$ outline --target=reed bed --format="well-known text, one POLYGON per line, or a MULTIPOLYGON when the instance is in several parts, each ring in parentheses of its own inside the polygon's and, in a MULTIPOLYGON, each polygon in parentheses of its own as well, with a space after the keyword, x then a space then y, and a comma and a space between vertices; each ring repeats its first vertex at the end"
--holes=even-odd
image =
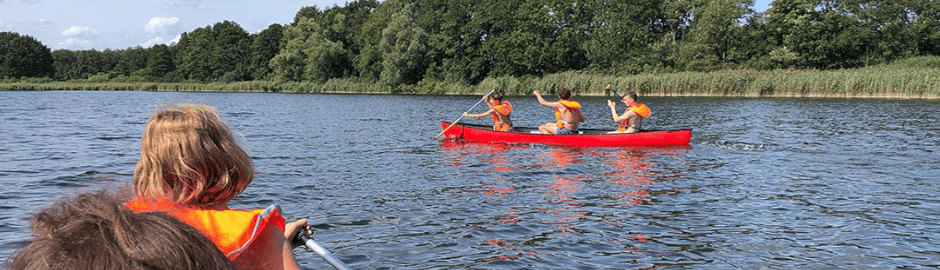
POLYGON ((732 97, 831 97, 854 98, 902 98, 935 99, 940 98, 940 60, 928 63, 885 65, 864 68, 826 71, 812 70, 780 70, 768 71, 746 70, 726 70, 711 72, 688 72, 661 74, 644 74, 629 76, 615 76, 570 72, 551 74, 540 77, 490 77, 475 85, 429 80, 425 80, 418 84, 394 87, 365 81, 355 78, 332 79, 324 83, 304 82, 278 82, 262 81, 219 83, 66 82, 35 79, 15 81, 0 81, 0 90, 108 90, 261 92, 315 93, 359 93, 426 94, 442 95, 449 94, 481 94, 497 88, 509 95, 529 95, 534 90, 539 90, 546 94, 553 94, 560 88, 571 89, 575 95, 594 96, 606 95, 605 88, 608 84, 622 94, 628 91, 635 91, 642 95, 653 96, 709 96, 732 97))
POLYGON ((730 70, 706 73, 696 72, 688 72, 668 74, 646 74, 622 77, 599 76, 574 73, 557 74, 544 77, 533 85, 535 89, 555 90, 559 88, 569 88, 582 95, 604 95, 604 89, 608 83, 618 92, 635 91, 642 95, 659 96, 711 96, 734 97, 832 97, 855 98, 867 97, 884 98, 940 98, 940 69, 925 68, 877 67, 873 68, 827 71, 805 70, 778 70, 774 71, 730 70))

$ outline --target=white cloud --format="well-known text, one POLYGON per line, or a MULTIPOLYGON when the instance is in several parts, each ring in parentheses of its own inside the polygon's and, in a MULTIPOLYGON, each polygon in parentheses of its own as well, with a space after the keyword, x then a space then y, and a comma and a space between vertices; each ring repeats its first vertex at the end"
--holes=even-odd
POLYGON ((59 48, 64 48, 73 50, 77 50, 90 49, 92 46, 91 42, 87 40, 71 38, 69 38, 64 41, 57 44, 59 48))
POLYGON ((40 18, 38 21, 38 24, 41 25, 56 25, 56 23, 48 19, 44 18, 40 18))
POLYGON ((145 31, 150 33, 165 34, 177 32, 179 28, 180 19, 176 17, 154 17, 149 21, 145 27, 145 31))
POLYGON ((144 48, 149 48, 153 46, 158 44, 162 44, 171 45, 179 42, 181 35, 177 35, 176 37, 171 40, 167 41, 166 40, 165 38, 161 37, 156 37, 147 41, 146 43, 140 45, 144 48))
POLYGON ((80 38, 91 38, 96 36, 97 31, 88 27, 77 26, 73 26, 63 31, 62 36, 80 38))

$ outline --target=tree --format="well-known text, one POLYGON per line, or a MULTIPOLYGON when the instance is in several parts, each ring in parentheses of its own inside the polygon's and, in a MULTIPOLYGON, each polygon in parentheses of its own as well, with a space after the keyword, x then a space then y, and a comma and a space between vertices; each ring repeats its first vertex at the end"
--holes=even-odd
POLYGON ((317 43, 326 41, 316 33, 318 27, 313 18, 302 17, 284 29, 282 41, 284 44, 282 49, 270 60, 270 66, 274 73, 275 80, 280 81, 299 81, 313 79, 319 81, 324 81, 330 77, 322 73, 319 65, 323 64, 315 61, 316 57, 311 60, 311 56, 307 53, 324 53, 326 52, 315 51, 322 48, 330 49, 330 45, 322 46, 315 45, 317 43))
POLYGON ((382 32, 378 47, 383 52, 382 69, 380 76, 380 82, 390 86, 396 86, 404 84, 415 84, 421 80, 428 65, 426 57, 428 48, 426 32, 414 22, 415 15, 413 4, 406 4, 401 10, 392 16, 388 26, 382 32))
POLYGON ((208 26, 203 28, 198 28, 189 33, 181 33, 180 41, 176 44, 178 51, 175 61, 178 73, 181 79, 186 80, 206 81, 210 79, 212 74, 210 61, 211 57, 209 48, 212 48, 211 30, 208 26))
POLYGON ((704 71, 716 68, 719 64, 731 62, 737 60, 734 52, 737 47, 736 41, 741 39, 742 31, 737 21, 752 11, 748 7, 753 5, 752 0, 710 0, 701 2, 694 10, 692 23, 686 40, 680 48, 680 57, 684 61, 678 65, 683 65, 685 70, 696 71, 704 71))
POLYGON ((148 66, 147 62, 149 57, 149 51, 138 46, 115 52, 118 57, 115 68, 111 71, 118 74, 129 75, 133 72, 147 67, 148 66))
POLYGON ((686 29, 690 23, 691 5, 684 1, 654 0, 639 0, 631 2, 621 1, 588 1, 590 11, 594 12, 594 18, 584 23, 589 34, 582 45, 590 69, 598 71, 608 71, 615 74, 634 74, 653 69, 669 69, 674 66, 679 44, 684 39, 686 29))
POLYGON ((491 66, 490 76, 507 76, 540 75, 545 73, 545 62, 552 57, 546 55, 551 49, 553 35, 556 28, 549 16, 550 8, 539 1, 494 1, 482 5, 484 13, 483 18, 491 21, 483 29, 485 35, 483 45, 485 59, 491 66))
POLYGON ((247 32, 234 22, 224 21, 210 27, 198 28, 189 33, 183 33, 177 46, 178 50, 175 62, 177 66, 179 75, 182 79, 200 81, 240 81, 249 79, 249 67, 250 62, 249 55, 250 38, 247 32))
MULTIPOLYGON (((427 33, 428 47, 427 57, 428 67, 423 76, 425 80, 447 81, 468 84, 474 84, 482 81, 489 72, 490 68, 484 61, 482 45, 485 34, 481 25, 485 24, 483 19, 474 19, 479 17, 481 7, 478 0, 454 0, 450 1, 412 1, 417 16, 414 22, 427 33)), ((376 12, 373 16, 377 25, 381 25, 374 34, 377 41, 381 31, 387 25, 392 12, 376 12)), ((385 4, 379 8, 383 11, 385 4)))
POLYGON ((249 79, 248 67, 250 62, 249 54, 249 49, 251 42, 250 38, 247 32, 236 23, 229 21, 225 21, 216 24, 212 27, 211 56, 210 64, 212 71, 212 79, 223 81, 241 81, 249 79))
POLYGON ((279 52, 280 42, 283 36, 283 31, 284 27, 278 24, 272 24, 266 29, 252 36, 252 42, 250 47, 251 57, 249 68, 251 76, 254 80, 264 80, 272 75, 272 70, 269 65, 270 60, 279 52))
POLYGON ((175 69, 174 57, 170 47, 164 44, 157 44, 150 48, 147 64, 147 68, 151 74, 148 74, 158 81, 173 81, 173 79, 166 77, 173 72, 175 69))
POLYGON ((399 10, 402 5, 400 0, 387 0, 377 7, 362 25, 359 29, 355 36, 355 42, 359 47, 359 52, 352 57, 353 65, 356 73, 363 79, 373 82, 377 82, 383 69, 382 64, 384 56, 383 50, 379 48, 379 43, 382 39, 382 32, 388 25, 392 15, 399 10))
POLYGON ((332 78, 338 78, 362 74, 356 69, 355 58, 365 43, 360 35, 360 30, 370 19, 370 15, 379 4, 373 0, 349 3, 346 8, 334 7, 321 12, 314 7, 304 7, 295 17, 294 23, 285 27, 281 50, 278 54, 271 59, 271 67, 274 71, 276 80, 309 80, 322 82, 332 78))
POLYGON ((107 50, 101 52, 94 50, 71 51, 60 49, 52 53, 57 80, 70 80, 87 79, 93 75, 104 74, 110 79, 110 73, 114 70, 117 65, 119 57, 115 51, 107 50))
POLYGON ((59 49, 52 52, 53 61, 55 70, 55 75, 54 79, 61 81, 66 81, 80 78, 80 75, 73 72, 73 66, 77 62, 77 58, 76 53, 70 50, 63 49, 59 49))
POLYGON ((909 13, 903 13, 913 19, 910 26, 907 28, 908 36, 915 40, 918 54, 923 55, 940 55, 940 27, 940 2, 936 1, 907 1, 910 5, 909 13))
POLYGON ((0 78, 41 77, 53 78, 55 69, 53 58, 50 49, 31 36, 22 36, 16 33, 10 32, 0 32, 0 78))
POLYGON ((777 47, 787 52, 796 53, 798 61, 794 65, 798 68, 828 69, 857 67, 865 64, 861 57, 870 45, 872 39, 870 32, 861 27, 859 21, 853 18, 833 0, 777 0, 768 12, 767 24, 778 40, 777 47))

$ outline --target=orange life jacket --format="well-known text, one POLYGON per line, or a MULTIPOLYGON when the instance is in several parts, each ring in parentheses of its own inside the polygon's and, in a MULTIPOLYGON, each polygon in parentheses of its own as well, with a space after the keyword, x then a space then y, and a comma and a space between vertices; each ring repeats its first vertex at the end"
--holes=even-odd
MULTIPOLYGON (((568 110, 577 110, 581 108, 581 104, 575 101, 563 100, 559 100, 559 102, 565 106, 568 110)), ((555 114, 558 128, 564 128, 565 121, 562 120, 561 113, 560 111, 557 107, 555 110, 555 114)))
POLYGON ((275 205, 270 206, 265 209, 247 210, 212 210, 194 209, 178 206, 172 202, 161 200, 144 200, 134 199, 124 204, 127 208, 135 212, 164 212, 197 229, 210 239, 229 259, 233 260, 244 251, 260 234, 265 227, 271 225, 276 226, 280 231, 284 231, 286 221, 282 215, 279 206, 275 205))
POLYGON ((505 123, 497 123, 495 124, 494 125, 494 130, 497 131, 511 131, 513 128, 514 127, 510 125, 505 123))
POLYGON ((636 106, 631 107, 634 111, 635 112, 642 117, 646 118, 650 116, 651 115, 651 111, 648 106, 642 103, 640 103, 636 106))
POLYGON ((499 116, 495 114, 497 113, 501 115, 509 115, 512 111, 512 105, 507 101, 501 101, 503 102, 496 105, 492 107, 495 109, 496 113, 492 114, 493 119, 494 123, 499 123, 500 121, 499 116))
MULTIPOLYGON (((636 106, 632 106, 631 109, 639 115, 640 117, 645 118, 649 117, 651 115, 651 111, 648 106, 642 103, 640 103, 636 106)), ((622 120, 618 127, 618 131, 625 131, 628 123, 629 119, 622 120)))

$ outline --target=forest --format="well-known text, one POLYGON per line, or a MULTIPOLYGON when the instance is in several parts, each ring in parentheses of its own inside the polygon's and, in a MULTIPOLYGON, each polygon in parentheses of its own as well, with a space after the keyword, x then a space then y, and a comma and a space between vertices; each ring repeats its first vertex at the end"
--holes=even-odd
POLYGON ((98 84, 102 88, 153 90, 214 90, 208 89, 313 92, 466 93, 478 88, 505 88, 511 94, 526 94, 534 88, 556 89, 562 87, 592 92, 608 84, 668 95, 688 92, 709 95, 761 95, 785 93, 793 96, 805 91, 836 94, 854 90, 869 95, 940 96, 940 83, 935 82, 940 68, 940 1, 904 0, 775 0, 766 12, 754 12, 752 0, 528 0, 506 1, 470 0, 429 1, 415 0, 359 0, 323 9, 313 6, 300 9, 288 25, 272 24, 265 30, 251 34, 231 20, 182 33, 178 43, 113 50, 52 50, 29 36, 7 31, 0 34, 0 89, 69 88, 62 82, 98 84), (820 80, 802 84, 782 81, 775 83, 761 81, 804 80, 820 80))

